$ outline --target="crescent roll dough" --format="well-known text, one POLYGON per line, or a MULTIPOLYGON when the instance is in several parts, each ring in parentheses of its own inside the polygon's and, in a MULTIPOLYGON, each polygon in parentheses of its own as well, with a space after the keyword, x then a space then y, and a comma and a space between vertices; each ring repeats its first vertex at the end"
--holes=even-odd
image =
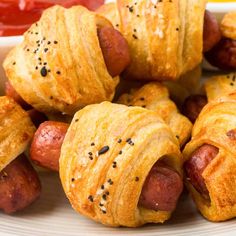
POLYGON ((25 101, 33 106, 38 110, 47 113, 54 111, 60 111, 67 114, 74 114, 78 109, 90 104, 113 99, 115 88, 119 81, 118 77, 112 78, 108 72, 100 46, 97 31, 98 27, 105 26, 111 26, 110 22, 103 17, 89 11, 85 7, 78 6, 67 9, 59 6, 55 6, 45 11, 42 16, 39 22, 35 23, 24 35, 24 41, 10 52, 4 63, 4 67, 7 75, 12 85, 25 101))
POLYGON ((219 148, 219 153, 210 163, 203 172, 202 174, 209 193, 210 200, 206 200, 202 195, 195 190, 191 184, 187 181, 187 186, 190 191, 197 206, 203 216, 212 221, 223 221, 231 218, 236 217, 236 140, 236 95, 234 93, 228 97, 223 98, 210 102, 204 108, 196 122, 193 129, 191 142, 187 144, 183 153, 186 161, 197 148, 204 144, 209 144, 219 148))
POLYGON ((172 131, 178 140, 181 146, 189 139, 191 133, 192 127, 192 123, 184 116, 179 113, 177 108, 174 102, 170 100, 169 95, 168 89, 163 85, 157 82, 153 83, 155 82, 144 85, 141 89, 131 91, 131 93, 122 95, 118 100, 118 103, 124 104, 130 106, 141 106, 154 111, 169 125, 172 131))
POLYGON ((118 28, 127 40, 129 45, 132 61, 131 65, 127 68, 127 76, 133 78, 141 80, 175 80, 182 75, 196 67, 202 61, 203 35, 203 23, 206 0, 165 0, 161 1, 155 0, 117 0, 117 3, 110 3, 101 7, 97 12, 106 17, 113 23, 114 27, 118 28))
POLYGON ((74 209, 80 213, 94 220, 110 226, 123 226, 136 227, 151 222, 163 222, 170 217, 171 212, 149 210, 138 206, 139 197, 145 180, 152 166, 161 158, 166 158, 170 165, 181 175, 181 154, 179 150, 178 143, 170 129, 156 113, 139 107, 129 107, 122 105, 105 102, 97 105, 90 105, 76 113, 65 138, 61 151, 60 162, 60 175, 64 190, 74 209), (132 139, 132 143, 127 141, 132 139))
POLYGON ((0 99, 0 172, 12 161, 22 153, 24 152, 28 145, 36 129, 35 128, 30 118, 26 112, 12 99, 8 97, 2 96, 0 99))
POLYGON ((216 76, 213 77, 209 79, 205 82, 205 88, 208 99, 209 102, 217 99, 221 97, 226 96, 236 91, 236 73, 231 73, 231 74, 216 76))
POLYGON ((224 17, 221 23, 221 31, 224 37, 229 38, 235 40, 236 40, 236 11, 232 11, 232 12, 227 13, 224 17))

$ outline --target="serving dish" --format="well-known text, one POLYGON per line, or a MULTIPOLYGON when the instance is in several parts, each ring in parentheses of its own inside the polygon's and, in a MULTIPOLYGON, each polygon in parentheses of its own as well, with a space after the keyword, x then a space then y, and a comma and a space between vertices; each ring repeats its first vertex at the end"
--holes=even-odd
MULTIPOLYGON (((42 172, 41 177, 43 185, 43 192, 40 200, 30 208, 14 216, 7 216, 0 213, 2 219, 0 224, 1 230, 1 235, 70 235, 96 235, 100 234, 105 235, 174 235, 205 235, 209 234, 220 235, 234 235, 236 231, 235 220, 222 223, 211 223, 202 218, 197 212, 190 198, 185 194, 184 194, 176 211, 172 219, 163 225, 149 225, 139 229, 128 229, 124 228, 114 229, 97 224, 76 214, 71 208, 63 192, 57 175, 52 176, 51 173, 42 172)), ((1 60, 2 60, 10 48, 19 43, 22 39, 21 35, 20 37, 11 37, 1 38, 0 41, 1 60)), ((208 9, 213 9, 219 16, 231 9, 233 5, 227 4, 227 10, 223 11, 214 3, 208 5, 208 9)), ((2 73, 1 77, 4 77, 2 73)), ((224 6, 225 2, 221 7, 224 6)))

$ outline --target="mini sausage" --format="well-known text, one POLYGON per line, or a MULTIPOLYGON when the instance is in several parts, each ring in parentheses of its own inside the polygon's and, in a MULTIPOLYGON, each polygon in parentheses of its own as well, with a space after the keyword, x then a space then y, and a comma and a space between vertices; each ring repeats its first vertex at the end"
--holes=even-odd
POLYGON ((139 201, 139 206, 149 209, 157 211, 173 211, 176 207, 178 199, 183 189, 183 183, 181 178, 179 174, 174 170, 170 167, 162 163, 157 162, 152 168, 147 177, 143 186, 139 201))
POLYGON ((189 118, 189 120, 193 123, 195 122, 204 106, 207 104, 207 97, 202 95, 192 95, 188 97, 187 97, 182 107, 182 112, 185 116, 189 118))
POLYGON ((218 23, 216 18, 210 11, 206 10, 205 12, 204 21, 203 40, 203 52, 206 52, 210 50, 221 40, 222 36, 219 24, 218 23))
POLYGON ((98 28, 98 37, 105 62, 106 65, 109 73, 113 77, 120 75, 129 64, 131 60, 130 58, 129 49, 127 42, 120 32, 111 27, 101 27, 103 28, 98 28))
POLYGON ((206 144, 204 144, 196 150, 193 153, 189 159, 184 163, 184 167, 186 174, 186 175, 190 182, 199 193, 207 197, 209 194, 204 180, 202 176, 202 174, 207 167, 214 158, 215 158, 219 151, 219 149, 212 145, 206 144))
POLYGON ((59 169, 59 161, 61 149, 62 144, 68 128, 69 126, 68 124, 60 122, 46 121, 40 125, 34 136, 31 146, 30 151, 30 156, 33 161, 38 165, 47 168, 51 170, 58 171, 59 169))
POLYGON ((27 158, 23 154, 13 161, 5 168, 0 173, 0 208, 6 213, 10 214, 21 210, 25 208, 35 201, 39 196, 41 192, 41 186, 40 181, 36 172, 31 165, 27 158))
POLYGON ((24 101, 22 97, 18 94, 14 88, 10 83, 8 80, 6 83, 5 81, 5 92, 6 96, 13 98, 15 102, 17 102, 23 109, 27 110, 32 108, 29 104, 24 101))
POLYGON ((222 40, 214 47, 211 50, 204 54, 208 62, 212 65, 219 68, 219 69, 227 71, 235 70, 236 68, 236 40, 226 38, 222 38, 222 40))

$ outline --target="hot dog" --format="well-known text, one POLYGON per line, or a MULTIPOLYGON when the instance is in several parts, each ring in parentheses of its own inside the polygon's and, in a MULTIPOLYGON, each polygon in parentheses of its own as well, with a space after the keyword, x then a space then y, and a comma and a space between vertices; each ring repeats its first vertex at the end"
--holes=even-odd
POLYGON ((33 202, 39 197, 41 190, 41 184, 36 172, 33 168, 30 163, 24 155, 21 155, 0 172, 0 207, 4 212, 9 214, 21 210, 25 208, 33 202))
POLYGON ((61 147, 69 125, 65 123, 60 122, 46 121, 40 125, 34 136, 31 146, 30 151, 30 156, 33 161, 40 166, 56 171, 60 170, 59 169, 59 160, 61 147))
POLYGON ((188 117, 191 122, 194 123, 204 106, 207 104, 207 97, 202 95, 192 95, 188 97, 187 97, 182 107, 182 113, 187 117, 188 117))
POLYGON ((205 57, 211 65, 212 65, 219 68, 220 69, 228 71, 236 69, 236 40, 226 38, 222 38, 220 42, 214 47, 209 51, 205 53, 205 57))
MULTIPOLYGON (((158 163, 154 165, 149 174, 144 184, 140 198, 139 205, 149 209, 167 211, 171 211, 175 209, 178 199, 181 193, 183 188, 183 184, 181 178, 177 172, 170 167, 163 163, 158 163)), ((41 124, 35 135, 31 146, 30 153, 31 158, 39 165, 53 170, 58 171, 58 167, 60 154, 60 149, 68 128, 68 124, 65 123, 48 121, 41 124)))
POLYGON ((159 211, 157 210, 166 211, 173 211, 176 207, 177 202, 179 197, 182 192, 183 188, 183 184, 181 178, 177 172, 170 167, 162 163, 157 162, 152 168, 148 176, 145 181, 141 194, 139 201, 139 205, 148 209, 159 211))
POLYGON ((203 52, 206 52, 210 50, 220 41, 222 36, 219 25, 216 18, 210 11, 206 10, 205 12, 204 21, 203 41, 203 52))
POLYGON ((104 58, 108 71, 112 77, 114 77, 120 75, 129 64, 131 60, 130 57, 128 45, 125 39, 121 34, 120 32, 111 27, 101 27, 103 28, 98 28, 98 37, 104 58))
POLYGON ((186 175, 190 182, 198 192, 204 196, 208 197, 208 190, 204 181, 202 174, 206 168, 214 158, 215 158, 219 151, 219 149, 212 145, 206 144, 204 144, 196 150, 193 153, 189 159, 185 162, 184 167, 186 174, 186 175))

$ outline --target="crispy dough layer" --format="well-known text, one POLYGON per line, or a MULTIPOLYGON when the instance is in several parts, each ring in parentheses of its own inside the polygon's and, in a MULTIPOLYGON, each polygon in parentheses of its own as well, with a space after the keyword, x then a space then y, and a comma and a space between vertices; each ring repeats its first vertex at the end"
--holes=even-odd
POLYGON ((12 99, 8 97, 2 96, 0 99, 0 171, 4 169, 8 164, 25 151, 36 129, 35 128, 27 112, 26 112, 12 99))
POLYGON ((108 72, 99 43, 97 32, 97 28, 103 26, 111 26, 110 22, 103 17, 89 11, 85 7, 78 6, 67 9, 59 6, 55 6, 45 11, 39 21, 33 25, 24 35, 24 41, 10 52, 4 63, 4 67, 7 75, 12 85, 25 101, 30 104, 38 110, 46 113, 50 113, 54 111, 60 111, 67 114, 74 114, 78 109, 87 105, 113 99, 115 88, 119 81, 118 77, 112 78, 108 72))
POLYGON ((130 50, 132 61, 126 72, 127 77, 142 80, 175 80, 198 65, 202 59, 203 35, 203 23, 206 0, 165 0, 161 1, 141 0, 118 0, 117 3, 110 3, 101 7, 98 12, 109 19, 113 24, 113 26, 120 30, 128 42, 130 50))
POLYGON ((135 227, 152 222, 157 223, 166 221, 171 216, 171 212, 157 211, 148 210, 137 206, 143 185, 148 174, 154 164, 162 157, 182 176, 182 159, 177 140, 173 135, 170 129, 156 113, 139 107, 129 107, 122 105, 105 102, 97 105, 90 105, 76 113, 71 124, 64 141, 61 152, 60 163, 60 176, 66 194, 75 210, 84 215, 94 220, 110 226, 124 226, 135 227))
POLYGON ((155 111, 170 127, 175 136, 178 140, 181 146, 185 144, 190 137, 192 126, 191 122, 184 116, 180 114, 174 102, 170 100, 169 95, 168 89, 163 85, 157 82, 153 82, 145 85, 139 89, 135 90, 131 90, 130 94, 124 94, 118 99, 118 103, 128 105, 145 107, 146 108, 155 111))
POLYGON ((192 134, 192 140, 187 144, 183 153, 184 155, 184 159, 187 160, 195 150, 203 144, 210 144, 218 148, 219 148, 219 153, 210 163, 202 174, 209 192, 210 200, 205 200, 193 187, 186 179, 187 186, 198 208, 204 217, 212 221, 224 221, 236 217, 236 137, 236 94, 233 94, 227 97, 223 97, 217 100, 211 102, 206 105, 201 113, 194 126, 192 134))

